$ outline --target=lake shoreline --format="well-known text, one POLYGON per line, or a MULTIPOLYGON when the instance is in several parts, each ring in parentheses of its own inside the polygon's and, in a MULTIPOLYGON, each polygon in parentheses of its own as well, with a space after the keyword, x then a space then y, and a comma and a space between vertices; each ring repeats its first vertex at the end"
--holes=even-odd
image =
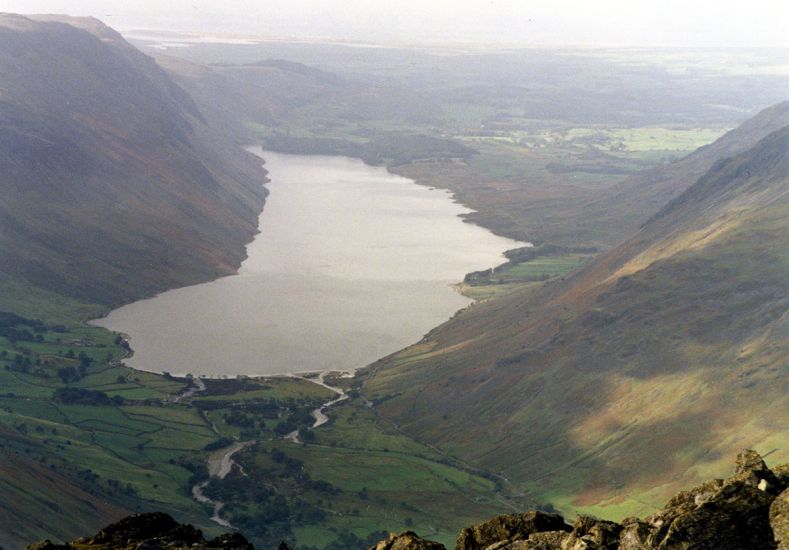
POLYGON ((256 151, 269 171, 269 197, 261 214, 257 238, 247 246, 247 259, 234 277, 225 276, 208 283, 177 288, 122 307, 88 323, 126 334, 135 351, 130 367, 151 372, 190 373, 208 377, 289 375, 315 371, 355 371, 407 346, 475 301, 458 292, 456 286, 469 271, 506 262, 504 252, 528 244, 504 239, 462 217, 470 212, 451 193, 391 173, 386 168, 370 168, 360 160, 341 157, 279 155, 271 152, 256 151), (227 356, 212 351, 226 348, 227 356))

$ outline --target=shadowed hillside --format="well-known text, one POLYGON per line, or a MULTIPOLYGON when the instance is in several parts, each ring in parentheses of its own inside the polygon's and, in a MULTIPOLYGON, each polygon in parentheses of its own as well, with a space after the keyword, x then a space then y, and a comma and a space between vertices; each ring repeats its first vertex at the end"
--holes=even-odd
MULTIPOLYGON (((566 510, 583 509, 614 517, 651 510, 680 485, 691 483, 725 470, 721 459, 747 444, 782 461, 789 458, 787 384, 789 245, 789 126, 778 129, 748 150, 716 163, 712 155, 735 152, 752 138, 754 123, 746 123, 741 130, 699 154, 713 167, 649 221, 632 238, 572 276, 471 307, 426 336, 423 341, 372 366, 364 390, 380 411, 408 432, 474 463, 504 473, 524 488, 566 510)), ((786 103, 761 115, 760 129, 775 124, 764 117, 785 117, 786 103)), ((666 181, 672 179, 676 166, 667 170, 666 181)))
POLYGON ((150 59, 125 42, 119 34, 93 19, 1 15, 0 20, 0 160, 0 194, 0 269, 8 276, 70 296, 106 304, 117 304, 171 287, 195 283, 233 272, 244 258, 244 245, 254 236, 263 199, 263 173, 258 162, 209 127, 193 101, 150 59))

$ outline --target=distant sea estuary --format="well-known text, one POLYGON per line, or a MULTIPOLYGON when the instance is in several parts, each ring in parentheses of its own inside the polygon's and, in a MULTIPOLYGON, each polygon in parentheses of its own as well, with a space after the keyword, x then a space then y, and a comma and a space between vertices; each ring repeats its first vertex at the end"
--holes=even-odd
POLYGON ((471 302, 451 287, 468 273, 503 263, 502 251, 525 244, 496 236, 483 228, 463 222, 459 215, 470 211, 453 201, 449 193, 419 185, 410 180, 350 158, 282 154, 249 148, 267 161, 270 194, 260 218, 260 232, 247 249, 248 257, 237 275, 162 293, 156 297, 124 306, 92 323, 129 335, 134 355, 125 362, 136 368, 150 371, 211 376, 283 374, 337 370, 350 372, 415 342, 431 329, 471 302))

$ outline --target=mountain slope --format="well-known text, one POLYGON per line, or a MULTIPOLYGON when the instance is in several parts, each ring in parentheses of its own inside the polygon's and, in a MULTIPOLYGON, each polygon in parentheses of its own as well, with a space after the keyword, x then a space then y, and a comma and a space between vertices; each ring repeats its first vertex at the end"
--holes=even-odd
POLYGON ((439 124, 444 110, 437 102, 407 87, 375 84, 353 77, 345 77, 296 62, 279 59, 265 59, 249 63, 226 62, 202 65, 177 57, 157 54, 157 61, 177 83, 190 91, 201 110, 213 118, 217 113, 224 121, 232 121, 226 128, 239 139, 255 141, 266 140, 266 146, 287 152, 301 153, 304 148, 320 150, 320 154, 348 154, 362 156, 353 149, 374 136, 387 136, 395 132, 406 135, 425 132, 425 125, 439 124), (299 140, 297 144, 281 139, 285 136, 299 140))
POLYGON ((244 246, 254 235, 264 195, 262 170, 256 161, 209 127, 190 96, 171 81, 155 62, 126 43, 121 36, 96 20, 49 16, 0 15, 0 174, 0 268, 5 275, 74 297, 114 305, 168 288, 195 283, 233 272, 245 255, 244 246))
POLYGON ((421 342, 372 366, 363 389, 380 411, 406 430, 471 462, 506 474, 522 487, 565 509, 584 509, 617 517, 650 510, 678 487, 724 470, 721 458, 748 444, 783 461, 789 458, 788 420, 789 318, 789 127, 784 126, 747 150, 718 163, 644 225, 636 235, 574 275, 494 301, 476 304, 429 334, 421 342))
POLYGON ((585 205, 589 221, 580 223, 609 223, 623 228, 632 227, 634 232, 640 224, 653 215, 666 204, 686 190, 690 185, 709 170, 716 161, 738 154, 752 147, 759 141, 771 133, 789 124, 789 100, 763 110, 714 142, 698 149, 682 159, 667 166, 658 167, 632 177, 608 190, 585 205))
POLYGON ((49 533, 54 537, 65 538, 74 533, 95 528, 96 524, 112 521, 131 511, 131 507, 125 507, 109 498, 106 492, 100 490, 88 480, 74 481, 79 478, 74 465, 68 465, 54 453, 49 452, 34 440, 0 424, 0 519, 0 546, 17 547, 44 532, 49 533))

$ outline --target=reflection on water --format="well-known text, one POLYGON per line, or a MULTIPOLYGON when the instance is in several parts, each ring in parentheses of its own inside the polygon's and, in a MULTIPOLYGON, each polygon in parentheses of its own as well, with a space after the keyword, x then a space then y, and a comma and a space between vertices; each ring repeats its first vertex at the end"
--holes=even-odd
POLYGON ((95 323, 131 335, 135 356, 126 362, 139 369, 208 375, 261 374, 356 369, 420 339, 424 333, 470 302, 451 288, 465 273, 499 264, 503 250, 522 245, 461 221, 458 215, 468 211, 450 200, 448 193, 416 185, 409 180, 349 158, 275 154, 252 148, 268 162, 270 194, 260 221, 260 233, 248 248, 248 256, 238 275, 176 290, 120 308, 95 323))

